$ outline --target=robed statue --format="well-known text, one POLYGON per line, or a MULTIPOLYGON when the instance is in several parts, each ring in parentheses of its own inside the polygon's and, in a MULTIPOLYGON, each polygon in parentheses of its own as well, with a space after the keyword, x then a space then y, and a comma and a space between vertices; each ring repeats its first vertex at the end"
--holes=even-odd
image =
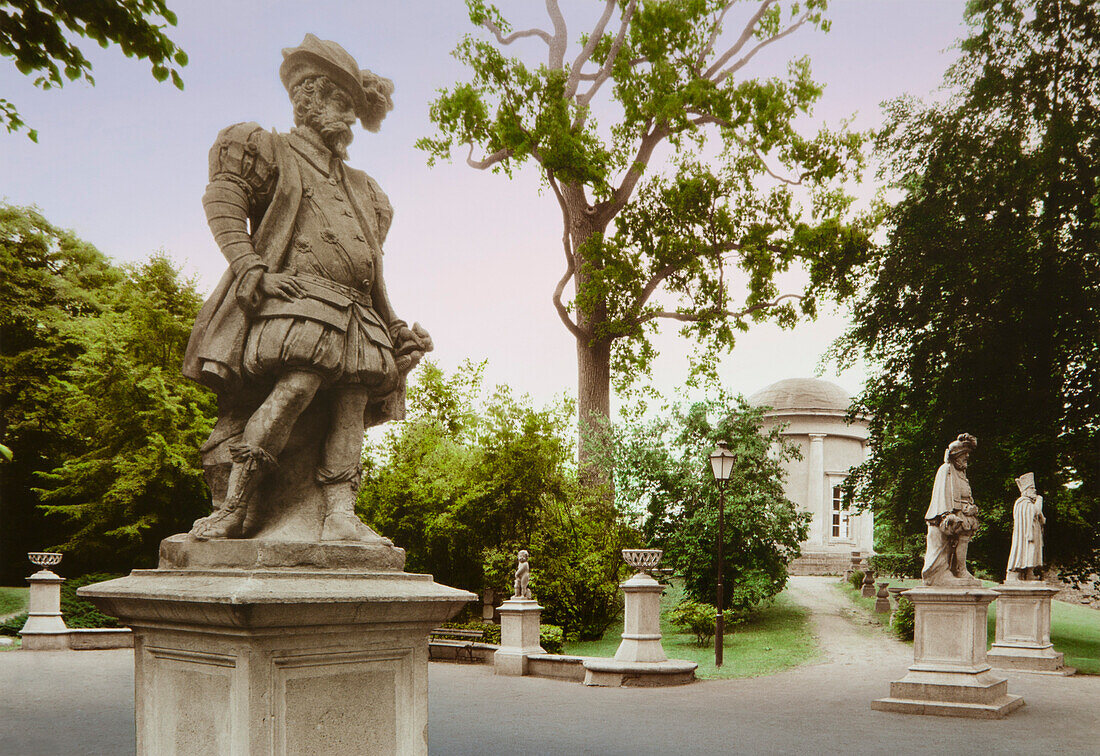
POLYGON ((209 183, 202 199, 208 224, 230 267, 197 318, 187 349, 183 373, 218 393, 219 418, 201 454, 213 497, 214 512, 195 522, 190 535, 199 540, 259 537, 296 541, 387 542, 359 520, 354 511, 365 427, 404 416, 405 376, 433 346, 428 334, 415 323, 411 328, 394 311, 383 278, 383 245, 394 211, 375 179, 345 164, 355 122, 375 132, 392 106, 392 82, 360 68, 352 56, 337 44, 308 34, 300 46, 284 50, 279 74, 292 102, 295 126, 287 133, 269 131, 254 123, 240 123, 222 130, 209 154, 209 183))
POLYGON ((977 447, 977 438, 964 432, 950 443, 944 454, 944 462, 937 470, 930 503, 924 517, 927 525, 926 552, 922 575, 924 585, 947 585, 964 586, 981 584, 966 568, 966 558, 969 542, 978 527, 977 510, 966 473, 970 455, 977 447))
POLYGON ((1014 526, 1006 576, 1006 580, 1039 580, 1037 570, 1043 566, 1043 527, 1046 521, 1043 511, 1043 497, 1037 494, 1033 473, 1029 472, 1016 479, 1016 483, 1021 495, 1014 504, 1013 513, 1014 526))

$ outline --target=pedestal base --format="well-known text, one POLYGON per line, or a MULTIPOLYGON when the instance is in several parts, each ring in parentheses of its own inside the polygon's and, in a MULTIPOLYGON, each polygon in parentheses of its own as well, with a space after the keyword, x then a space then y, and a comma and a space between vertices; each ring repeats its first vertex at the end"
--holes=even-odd
POLYGON ((526 675, 528 669, 528 658, 532 655, 545 653, 540 644, 540 620, 542 608, 535 600, 514 598, 503 602, 498 609, 501 620, 501 645, 494 655, 494 673, 499 675, 518 676, 526 675))
POLYGON ((901 713, 977 718, 1002 718, 1024 704, 1023 698, 1007 693, 1007 680, 992 673, 986 660, 987 622, 987 606, 998 596, 993 591, 978 587, 964 588, 921 586, 902 593, 913 603, 915 611, 914 662, 905 678, 891 683, 889 697, 872 701, 871 709, 901 713))
POLYGON ((60 586, 65 580, 48 569, 43 569, 28 577, 29 593, 28 618, 20 631, 22 650, 64 650, 70 648, 70 631, 64 622, 60 608, 60 586))
POLYGON ((1058 589, 1047 586, 1039 581, 1013 581, 993 588, 998 594, 995 642, 986 657, 993 667, 1016 671, 1060 675, 1072 675, 1076 670, 1064 666, 1064 654, 1055 651, 1050 640, 1051 600, 1058 589))
POLYGON ((135 644, 135 695, 138 755, 226 754, 255 756, 272 754, 427 753, 427 633, 455 614, 474 594, 435 584, 429 575, 413 575, 397 571, 315 571, 285 568, 266 570, 136 570, 128 577, 82 588, 80 594, 133 628, 135 644))
POLYGON ((621 584, 624 595, 624 629, 614 659, 619 662, 652 663, 667 661, 668 658, 661 643, 660 621, 660 598, 664 589, 656 580, 646 573, 639 572, 621 584))

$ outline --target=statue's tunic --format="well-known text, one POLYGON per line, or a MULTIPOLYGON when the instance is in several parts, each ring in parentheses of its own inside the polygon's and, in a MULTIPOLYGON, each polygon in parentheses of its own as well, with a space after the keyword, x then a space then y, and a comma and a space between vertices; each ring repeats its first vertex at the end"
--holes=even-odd
POLYGON ((1033 499, 1027 496, 1021 496, 1014 504, 1014 527, 1007 570, 1022 570, 1043 566, 1043 537, 1040 519, 1043 501, 1041 495, 1033 499))
POLYGON ((370 424, 395 416, 400 385, 390 332, 405 324, 394 316, 381 277, 381 245, 392 217, 392 209, 378 185, 365 173, 346 167, 310 131, 295 129, 288 135, 266 132, 253 122, 230 127, 221 133, 210 154, 210 181, 231 181, 246 188, 254 253, 230 260, 230 269, 198 316, 185 357, 184 374, 222 393, 232 392, 250 380, 261 380, 295 368, 318 372, 327 384, 358 383, 372 388, 375 395, 389 400, 368 406, 370 424), (264 271, 293 275, 307 296, 288 300, 262 296, 257 288, 264 271))

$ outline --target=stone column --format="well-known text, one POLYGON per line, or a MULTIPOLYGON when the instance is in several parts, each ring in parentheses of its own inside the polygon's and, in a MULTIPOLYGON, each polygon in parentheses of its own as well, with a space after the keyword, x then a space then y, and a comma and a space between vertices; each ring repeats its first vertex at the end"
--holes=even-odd
POLYGON ((426 754, 428 632, 476 597, 470 593, 434 583, 431 576, 403 573, 404 551, 381 543, 335 542, 321 543, 225 539, 197 542, 184 535, 162 541, 159 569, 134 571, 127 577, 82 588, 79 593, 134 629, 137 750, 139 756, 170 754, 223 754, 231 756, 265 756, 277 754, 426 754))
POLYGON ((994 667, 1016 671, 1066 675, 1074 674, 1075 670, 1064 666, 1064 655, 1054 650, 1050 637, 1052 596, 1059 591, 1039 581, 1007 582, 992 589, 998 593, 995 640, 986 657, 994 667))
POLYGON ((891 712, 989 719, 1002 718, 1024 704, 1022 697, 1007 694, 1007 680, 992 673, 986 658, 987 632, 987 607, 998 595, 993 591, 981 587, 953 588, 920 586, 901 593, 913 603, 915 612, 914 662, 906 676, 890 684, 890 696, 871 702, 871 709, 891 712))
POLYGON ((620 586, 625 593, 624 626, 621 642, 614 657, 617 661, 644 662, 660 662, 668 659, 661 642, 659 602, 664 588, 649 574, 638 572, 620 586))
POLYGON ((70 632, 64 622, 60 609, 60 586, 65 580, 47 568, 43 568, 26 579, 30 583, 29 594, 28 618, 20 632, 23 650, 61 650, 70 648, 70 632))
POLYGON ((809 433, 810 445, 807 472, 808 478, 807 501, 810 512, 817 511, 821 524, 821 542, 823 546, 828 544, 831 531, 831 502, 827 501, 824 492, 824 455, 823 444, 826 434, 817 434, 809 433))
POLYGON ((528 656, 546 653, 540 644, 541 612, 543 608, 535 600, 511 598, 501 604, 498 608, 501 620, 501 646, 494 654, 494 674, 514 676, 521 676, 527 673, 528 656))

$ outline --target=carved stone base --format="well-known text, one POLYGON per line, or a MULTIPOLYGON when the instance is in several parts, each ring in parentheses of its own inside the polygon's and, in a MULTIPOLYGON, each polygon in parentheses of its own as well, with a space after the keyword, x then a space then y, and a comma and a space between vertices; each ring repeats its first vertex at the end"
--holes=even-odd
POLYGON ((227 539, 200 541, 186 534, 178 534, 162 540, 160 547, 160 568, 165 569, 246 569, 291 568, 385 571, 402 571, 405 561, 405 550, 379 542, 371 543, 349 542, 313 542, 264 539, 227 539))
POLYGON ((1055 651, 1050 639, 1051 599, 1059 589, 1047 586, 1039 581, 1014 581, 992 588, 998 593, 995 641, 987 654, 988 661, 994 667, 1016 671, 1062 675, 1072 675, 1076 670, 1064 666, 1064 654, 1055 651))
POLYGON ((64 622, 60 608, 60 586, 65 580, 48 569, 42 569, 26 579, 30 582, 29 593, 28 618, 20 631, 23 650, 63 650, 70 648, 70 631, 64 622))
POLYGON ((542 607, 534 600, 512 598, 502 603, 498 609, 501 620, 501 645, 494 655, 494 672, 499 675, 520 676, 527 674, 529 656, 546 653, 540 644, 540 622, 542 607))
POLYGON ((668 659, 661 642, 659 601, 664 588, 653 578, 646 573, 638 573, 620 585, 624 593, 625 602, 624 615, 624 630, 621 636, 622 640, 615 654, 615 660, 623 662, 662 662, 668 659))
POLYGON ((694 681, 698 663, 681 660, 667 660, 659 662, 632 662, 613 659, 592 658, 583 660, 585 672, 584 684, 588 686, 617 687, 621 686, 634 687, 653 687, 689 684, 694 681))
MULTIPOLYGON (((105 612, 119 617, 134 630, 137 746, 139 756, 166 754, 266 754, 427 753, 427 636, 430 630, 454 615, 474 594, 435 584, 430 576, 391 571, 276 569, 163 569, 134 571, 127 577, 82 588, 79 593, 105 612)), ((207 545, 239 549, 240 545, 210 542, 199 548, 197 562, 207 545)))
POLYGON ((913 603, 915 611, 914 662, 905 678, 891 682, 889 697, 872 701, 872 709, 899 713, 978 718, 1002 718, 1024 704, 1022 697, 1007 694, 1007 680, 992 673, 986 659, 987 627, 987 607, 998 596, 995 592, 982 588, 952 588, 921 586, 901 593, 913 603))

